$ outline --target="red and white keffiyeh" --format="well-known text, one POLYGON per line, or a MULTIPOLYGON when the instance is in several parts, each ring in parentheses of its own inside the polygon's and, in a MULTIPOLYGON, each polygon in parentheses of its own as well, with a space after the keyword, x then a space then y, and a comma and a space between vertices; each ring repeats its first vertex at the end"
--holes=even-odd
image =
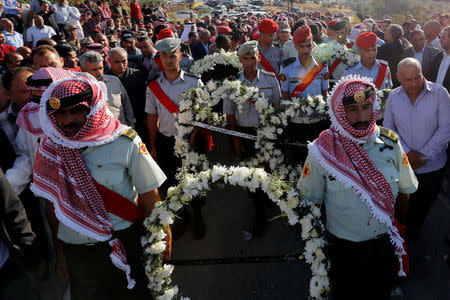
POLYGON ((101 83, 80 76, 64 79, 52 83, 42 96, 39 113, 44 136, 40 144, 36 155, 32 188, 33 192, 51 201, 54 205, 56 215, 60 222, 77 232, 99 241, 108 241, 113 250, 110 256, 114 265, 125 271, 128 281, 128 288, 133 288, 135 283, 130 277, 130 267, 127 265, 125 251, 119 239, 112 239, 113 229, 112 224, 101 197, 91 177, 81 154, 80 148, 101 145, 113 141, 129 128, 118 121, 105 106, 107 99, 106 87, 101 83), (59 127, 53 115, 47 111, 47 102, 52 96, 59 99, 78 94, 92 88, 92 99, 85 99, 77 105, 87 105, 91 110, 84 125, 77 134, 72 137, 67 137, 59 127))
POLYGON ((330 129, 322 132, 316 140, 309 145, 310 152, 325 169, 343 185, 354 190, 371 210, 373 216, 382 223, 386 224, 389 229, 390 240, 395 247, 400 264, 399 276, 405 276, 404 263, 408 264, 402 257, 406 258, 406 250, 403 239, 400 235, 394 215, 395 199, 391 187, 383 175, 376 167, 360 144, 364 143, 379 135, 380 130, 376 123, 379 106, 376 96, 376 89, 370 78, 349 75, 341 79, 334 87, 328 99, 329 113, 332 123, 330 129), (347 120, 344 106, 342 101, 344 97, 352 96, 358 91, 363 91, 370 86, 375 90, 369 99, 373 106, 373 115, 368 128, 364 130, 359 130, 353 127, 347 120))
MULTIPOLYGON (((67 70, 56 68, 50 67, 42 68, 36 72, 27 80, 28 90, 44 91, 48 88, 51 83, 62 79, 72 77, 76 75, 71 72, 67 70)), ((39 104, 34 102, 29 102, 22 108, 18 115, 16 122, 17 125, 36 135, 42 135, 43 133, 42 129, 40 125, 39 110, 39 104)))

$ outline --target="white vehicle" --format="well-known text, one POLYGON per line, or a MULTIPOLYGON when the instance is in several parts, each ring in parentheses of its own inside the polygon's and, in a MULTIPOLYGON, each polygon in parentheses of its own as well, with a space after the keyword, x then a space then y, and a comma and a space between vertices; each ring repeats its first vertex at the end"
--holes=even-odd
MULTIPOLYGON (((190 11, 182 10, 181 11, 177 11, 174 16, 175 19, 189 19, 191 17, 191 13, 190 11)), ((192 13, 192 17, 195 18, 197 18, 197 14, 196 13, 192 13)))

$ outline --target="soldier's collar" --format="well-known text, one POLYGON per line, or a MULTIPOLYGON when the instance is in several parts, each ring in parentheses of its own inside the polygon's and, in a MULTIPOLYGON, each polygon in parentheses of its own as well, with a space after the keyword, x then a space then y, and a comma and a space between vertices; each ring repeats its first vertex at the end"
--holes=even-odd
POLYGON ((255 80, 258 81, 260 80, 260 71, 258 68, 257 73, 255 79, 252 81, 251 81, 245 77, 244 71, 242 69, 240 76, 239 75, 239 79, 242 83, 245 80, 249 82, 250 83, 254 82, 255 80))

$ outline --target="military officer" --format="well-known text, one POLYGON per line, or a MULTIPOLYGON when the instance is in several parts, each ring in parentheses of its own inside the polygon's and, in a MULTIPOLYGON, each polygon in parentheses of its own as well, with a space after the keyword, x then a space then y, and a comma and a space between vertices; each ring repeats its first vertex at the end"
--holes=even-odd
MULTIPOLYGON (((258 45, 257 41, 250 41, 245 43, 239 48, 238 53, 239 59, 243 66, 243 70, 238 74, 239 78, 243 85, 256 87, 260 89, 266 98, 268 102, 274 106, 278 105, 280 102, 281 93, 279 85, 274 73, 267 72, 267 71, 258 69, 259 58, 258 45)), ((255 107, 254 103, 250 100, 243 104, 242 112, 238 111, 236 103, 228 99, 223 102, 223 112, 227 115, 227 119, 230 129, 252 134, 256 133, 255 128, 260 124, 259 115, 255 107)), ((246 139, 241 140, 237 137, 233 137, 234 150, 239 157, 248 157, 254 154, 254 141, 246 139)))
MULTIPOLYGON (((347 37, 348 33, 348 23, 344 20, 338 21, 334 20, 328 23, 329 33, 328 37, 332 40, 335 40, 342 45, 345 45, 347 48, 356 50, 355 43, 354 41, 350 41, 347 37)), ((341 78, 344 72, 348 66, 339 60, 337 59, 328 62, 329 68, 329 73, 332 81, 335 82, 341 78)))
POLYGON ((278 29, 278 24, 274 21, 270 19, 263 19, 259 24, 258 28, 260 33, 260 37, 258 43, 258 48, 260 55, 259 68, 274 73, 278 76, 280 69, 280 65, 282 58, 282 48, 274 46, 274 42, 276 33, 278 29))
POLYGON ((174 114, 178 112, 178 107, 183 93, 193 88, 199 87, 203 85, 198 76, 186 72, 180 69, 180 63, 182 55, 180 49, 181 40, 177 38, 172 37, 162 39, 156 42, 155 47, 160 52, 161 62, 164 70, 158 78, 149 83, 146 95, 146 102, 147 124, 149 132, 151 148, 150 152, 152 156, 158 163, 168 177, 167 184, 160 189, 164 192, 169 187, 175 183, 175 178, 176 170, 180 163, 179 159, 175 157, 174 152, 175 137, 176 132, 175 125, 175 118, 174 114))
POLYGON ((296 29, 294 34, 293 41, 298 52, 298 56, 283 61, 280 73, 281 90, 283 99, 291 99, 299 96, 303 97, 319 95, 322 95, 326 98, 329 86, 328 73, 328 68, 317 62, 311 54, 313 46, 311 30, 306 24, 296 29))
POLYGON ((361 59, 357 64, 349 68, 344 72, 344 76, 354 74, 370 78, 372 78, 377 89, 392 88, 391 74, 387 62, 376 59, 377 51, 377 42, 378 38, 376 34, 372 32, 363 32, 358 35, 356 42, 360 55, 361 59))
POLYGON ((397 136, 393 131, 376 126, 376 118, 378 107, 375 96, 376 92, 373 84, 358 77, 343 77, 328 102, 332 123, 331 128, 325 131, 310 145, 308 154, 298 186, 303 191, 305 196, 318 205, 324 204, 326 211, 326 228, 330 242, 329 253, 331 261, 330 277, 335 299, 361 299, 361 294, 366 299, 389 299, 396 270, 400 268, 399 275, 404 275, 405 250, 403 240, 398 231, 398 223, 395 218, 395 209, 408 202, 408 195, 416 191, 418 183, 397 136))
MULTIPOLYGON (((243 85, 256 87, 260 89, 270 104, 274 106, 280 104, 281 93, 279 85, 274 73, 258 69, 259 58, 258 45, 257 41, 250 41, 243 44, 238 51, 239 60, 243 66, 243 70, 239 74, 239 79, 243 85)), ((227 117, 227 122, 231 130, 235 130, 254 135, 256 134, 256 127, 260 124, 259 115, 255 107, 254 102, 250 99, 244 103, 241 112, 238 111, 236 103, 229 99, 226 99, 223 104, 224 112, 227 117)), ((265 214, 266 211, 265 206, 269 206, 271 202, 263 192, 259 190, 253 193, 249 193, 249 198, 254 200, 255 214, 254 225, 249 234, 245 236, 249 239, 252 235, 261 236, 264 232, 267 224, 265 214)), ((235 152, 241 159, 248 158, 255 154, 254 140, 243 139, 233 136, 233 147, 235 152)))
MULTIPOLYGON (((163 67, 161 61, 160 54, 158 51, 150 63, 150 68, 148 76, 148 80, 151 81, 159 77, 162 71, 163 67)), ((181 52, 182 56, 181 60, 179 64, 181 70, 188 72, 194 60, 190 54, 184 52, 181 52)), ((157 36, 157 41, 170 37, 175 38, 176 36, 172 29, 168 28, 164 28, 166 29, 161 30, 157 36)))
MULTIPOLYGON (((301 96, 302 97, 321 95, 325 98, 327 97, 329 85, 328 74, 328 68, 319 63, 312 57, 311 52, 313 46, 311 29, 307 25, 303 25, 294 32, 293 40, 299 56, 283 61, 280 77, 282 96, 283 99, 289 99, 301 96)), ((303 118, 296 117, 292 119, 285 132, 289 142, 298 142, 304 144, 308 141, 315 139, 322 130, 328 127, 328 120, 306 120, 303 118)), ((306 157, 307 151, 306 147, 302 147, 286 145, 286 152, 288 160, 291 164, 297 164, 304 161, 306 157)))

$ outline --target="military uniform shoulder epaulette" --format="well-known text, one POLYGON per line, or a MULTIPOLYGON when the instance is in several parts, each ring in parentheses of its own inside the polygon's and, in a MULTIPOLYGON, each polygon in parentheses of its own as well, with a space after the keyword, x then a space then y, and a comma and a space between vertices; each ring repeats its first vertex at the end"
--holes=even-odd
POLYGON ((385 137, 389 139, 395 143, 397 143, 399 139, 398 135, 396 133, 389 129, 381 126, 379 126, 380 128, 380 135, 385 137))
POLYGON ((187 75, 192 76, 200 79, 201 77, 201 76, 188 71, 184 73, 187 75))
POLYGON ((135 130, 130 128, 130 129, 125 130, 122 135, 128 138, 133 141, 136 136, 138 135, 136 131, 135 130))
POLYGON ((276 77, 275 73, 260 69, 259 71, 264 74, 266 75, 270 75, 271 76, 276 77))
POLYGON ((289 58, 282 61, 281 64, 284 67, 286 67, 294 62, 295 62, 296 58, 294 57, 290 58, 289 58))
POLYGON ((377 61, 381 64, 388 65, 388 62, 384 60, 377 59, 377 61))

